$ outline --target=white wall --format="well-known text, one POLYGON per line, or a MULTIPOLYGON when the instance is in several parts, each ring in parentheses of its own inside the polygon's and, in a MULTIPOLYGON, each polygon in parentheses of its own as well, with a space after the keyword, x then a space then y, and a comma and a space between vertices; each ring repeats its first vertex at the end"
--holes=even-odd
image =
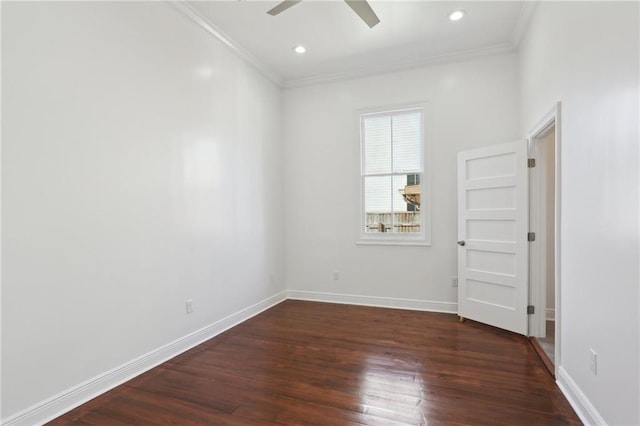
POLYGON ((592 418, 600 417, 610 425, 640 424, 639 389, 640 383, 639 317, 638 294, 640 281, 638 267, 640 234, 638 201, 639 169, 638 97, 639 85, 639 6, 637 2, 541 2, 538 6, 520 50, 521 105, 523 132, 529 130, 559 99, 562 103, 561 138, 561 283, 562 289, 561 320, 562 368, 597 412, 592 418), (589 367, 589 348, 598 352, 598 375, 591 374, 589 367))
POLYGON ((332 293, 386 298, 390 305, 401 299, 442 302, 417 304, 423 307, 456 311, 457 289, 451 286, 451 277, 456 275, 456 208, 456 155, 458 151, 490 144, 516 140, 519 134, 516 55, 501 55, 345 81, 286 90, 284 96, 286 239, 286 280, 288 289, 306 292, 332 293), (360 246, 355 245, 359 230, 359 144, 358 109, 411 103, 428 100, 430 109, 426 121, 431 171, 426 180, 432 179, 432 247, 360 246), (340 280, 333 280, 333 270, 340 271, 340 280))
POLYGON ((106 2, 60 3, 2 3, 2 238, 2 413, 5 418, 122 364, 284 290, 283 284, 281 91, 165 2, 121 3, 106 2), (193 298, 195 312, 186 316, 184 300, 193 298))

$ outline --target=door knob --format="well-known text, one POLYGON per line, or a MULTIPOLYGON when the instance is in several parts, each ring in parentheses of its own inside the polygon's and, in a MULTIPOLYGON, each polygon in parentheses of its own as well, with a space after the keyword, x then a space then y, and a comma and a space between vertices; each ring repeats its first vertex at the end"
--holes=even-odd
POLYGON ((464 240, 461 240, 456 243, 461 246, 465 246, 465 244, 466 244, 464 240))

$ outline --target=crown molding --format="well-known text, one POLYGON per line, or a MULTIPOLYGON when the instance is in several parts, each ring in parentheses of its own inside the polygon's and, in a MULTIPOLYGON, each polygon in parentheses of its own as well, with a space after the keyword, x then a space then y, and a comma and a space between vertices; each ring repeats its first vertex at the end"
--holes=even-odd
POLYGON ((213 36, 229 48, 238 56, 248 63, 272 82, 278 86, 283 88, 283 78, 278 74, 274 72, 258 59, 237 43, 233 39, 212 23, 195 8, 185 0, 168 1, 170 5, 197 25, 213 36))
POLYGON ((431 65, 464 61, 480 57, 502 54, 506 54, 515 52, 515 47, 510 43, 506 43, 483 48, 461 51, 428 57, 410 61, 389 63, 375 67, 371 67, 343 72, 327 74, 322 74, 305 78, 285 80, 282 86, 286 89, 335 82, 339 81, 365 77, 392 72, 404 71, 423 67, 431 65))
POLYGON ((320 74, 308 77, 290 79, 286 79, 272 70, 210 21, 186 0, 170 0, 169 3, 178 11, 225 45, 241 58, 276 85, 281 88, 287 89, 334 82, 388 73, 414 69, 437 64, 462 61, 485 56, 511 53, 515 52, 526 31, 529 22, 537 4, 537 0, 523 2, 523 5, 510 38, 510 42, 482 48, 455 52, 407 61, 384 64, 377 66, 357 69, 341 72, 320 74))
POLYGON ((530 1, 526 1, 524 2, 511 35, 511 44, 517 49, 525 34, 536 7, 538 3, 538 0, 534 0, 530 1))

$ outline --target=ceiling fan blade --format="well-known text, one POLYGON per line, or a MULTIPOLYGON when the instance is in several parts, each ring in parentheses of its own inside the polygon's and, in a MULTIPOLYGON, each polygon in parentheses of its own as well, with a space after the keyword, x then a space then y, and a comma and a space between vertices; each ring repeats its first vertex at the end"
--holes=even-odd
POLYGON ((280 3, 276 6, 267 12, 267 14, 274 16, 284 11, 302 1, 303 0, 284 0, 284 1, 280 3))
POLYGON ((371 28, 372 28, 381 21, 380 20, 375 13, 369 4, 366 0, 344 0, 359 17, 371 28))

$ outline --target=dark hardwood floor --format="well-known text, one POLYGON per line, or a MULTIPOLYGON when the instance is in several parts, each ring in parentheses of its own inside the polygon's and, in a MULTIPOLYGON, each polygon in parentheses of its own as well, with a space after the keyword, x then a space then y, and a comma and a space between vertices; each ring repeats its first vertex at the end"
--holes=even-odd
POLYGON ((49 424, 108 425, 126 424, 143 425, 274 425, 340 425, 355 424, 378 425, 557 425, 581 424, 526 338, 470 321, 460 323, 455 315, 286 300, 269 310, 68 413, 49 424))

